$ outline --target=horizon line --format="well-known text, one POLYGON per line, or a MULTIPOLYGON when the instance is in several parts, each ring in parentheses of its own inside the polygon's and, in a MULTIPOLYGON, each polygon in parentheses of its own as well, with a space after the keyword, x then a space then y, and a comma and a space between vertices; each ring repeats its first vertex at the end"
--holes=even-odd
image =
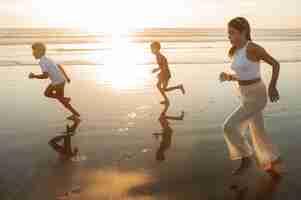
MULTIPOLYGON (((10 26, 12 27, 6 26, 1 27, 0 25, 0 29, 60 29, 64 30, 68 29, 73 30, 71 29, 86 31, 102 31, 106 32, 108 30, 95 30, 84 27, 56 27, 38 26, 31 27, 23 26, 10 26)), ((158 29, 156 30, 163 29, 227 29, 224 27, 199 27, 195 26, 187 27, 182 27, 178 26, 180 27, 149 27, 133 28, 129 28, 128 31, 141 30, 145 30, 158 29)), ((294 27, 296 28, 288 27, 275 27, 263 28, 259 27, 257 28, 252 28, 255 30, 297 30, 301 29, 301 27, 294 27)))

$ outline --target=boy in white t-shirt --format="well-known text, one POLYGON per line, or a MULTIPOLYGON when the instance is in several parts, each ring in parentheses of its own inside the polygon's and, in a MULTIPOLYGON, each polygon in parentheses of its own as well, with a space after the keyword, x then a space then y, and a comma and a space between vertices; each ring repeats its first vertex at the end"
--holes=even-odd
POLYGON ((34 43, 32 46, 33 56, 37 59, 39 59, 39 64, 41 68, 42 72, 42 74, 38 74, 30 73, 29 76, 30 79, 46 79, 50 78, 51 82, 51 83, 46 89, 44 93, 46 97, 51 98, 53 98, 59 100, 64 106, 66 108, 72 113, 72 116, 71 116, 66 119, 73 120, 80 118, 80 114, 74 109, 70 103, 71 99, 69 97, 65 97, 64 94, 64 89, 66 81, 70 84, 70 80, 69 78, 64 70, 61 65, 56 64, 50 59, 45 56, 46 52, 46 48, 45 44, 41 43, 34 43))

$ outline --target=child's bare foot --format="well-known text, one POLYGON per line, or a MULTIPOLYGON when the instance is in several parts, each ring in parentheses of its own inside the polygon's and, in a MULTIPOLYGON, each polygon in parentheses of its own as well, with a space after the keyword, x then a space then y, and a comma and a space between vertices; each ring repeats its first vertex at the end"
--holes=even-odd
POLYGON ((184 87, 181 83, 180 88, 182 92, 182 94, 185 94, 186 92, 184 87))
POLYGON ((232 172, 233 175, 239 175, 246 171, 246 168, 247 170, 250 166, 251 162, 250 158, 246 157, 245 157, 241 159, 241 163, 239 167, 232 172))

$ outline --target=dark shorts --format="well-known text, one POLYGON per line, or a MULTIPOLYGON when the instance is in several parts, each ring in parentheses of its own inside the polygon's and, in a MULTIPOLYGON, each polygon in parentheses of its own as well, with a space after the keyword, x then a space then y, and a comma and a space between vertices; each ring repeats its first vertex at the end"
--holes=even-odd
POLYGON ((65 82, 62 83, 54 85, 51 84, 50 87, 54 90, 63 90, 65 86, 65 82))
POLYGON ((56 94, 61 95, 63 96, 64 94, 65 82, 60 84, 54 85, 50 84, 46 89, 47 92, 51 92, 51 94, 54 90, 56 94))
POLYGON ((161 81, 168 81, 171 77, 170 73, 162 73, 162 72, 158 74, 158 79, 161 81))

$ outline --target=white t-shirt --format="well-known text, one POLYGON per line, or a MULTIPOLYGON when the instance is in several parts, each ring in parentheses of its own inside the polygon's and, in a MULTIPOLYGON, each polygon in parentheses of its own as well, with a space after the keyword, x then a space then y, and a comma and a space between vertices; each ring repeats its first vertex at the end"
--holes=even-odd
POLYGON ((40 58, 39 64, 41 68, 42 72, 47 72, 49 75, 51 82, 52 85, 57 85, 65 82, 66 80, 64 75, 60 69, 57 64, 56 64, 50 59, 45 56, 44 56, 40 58))

